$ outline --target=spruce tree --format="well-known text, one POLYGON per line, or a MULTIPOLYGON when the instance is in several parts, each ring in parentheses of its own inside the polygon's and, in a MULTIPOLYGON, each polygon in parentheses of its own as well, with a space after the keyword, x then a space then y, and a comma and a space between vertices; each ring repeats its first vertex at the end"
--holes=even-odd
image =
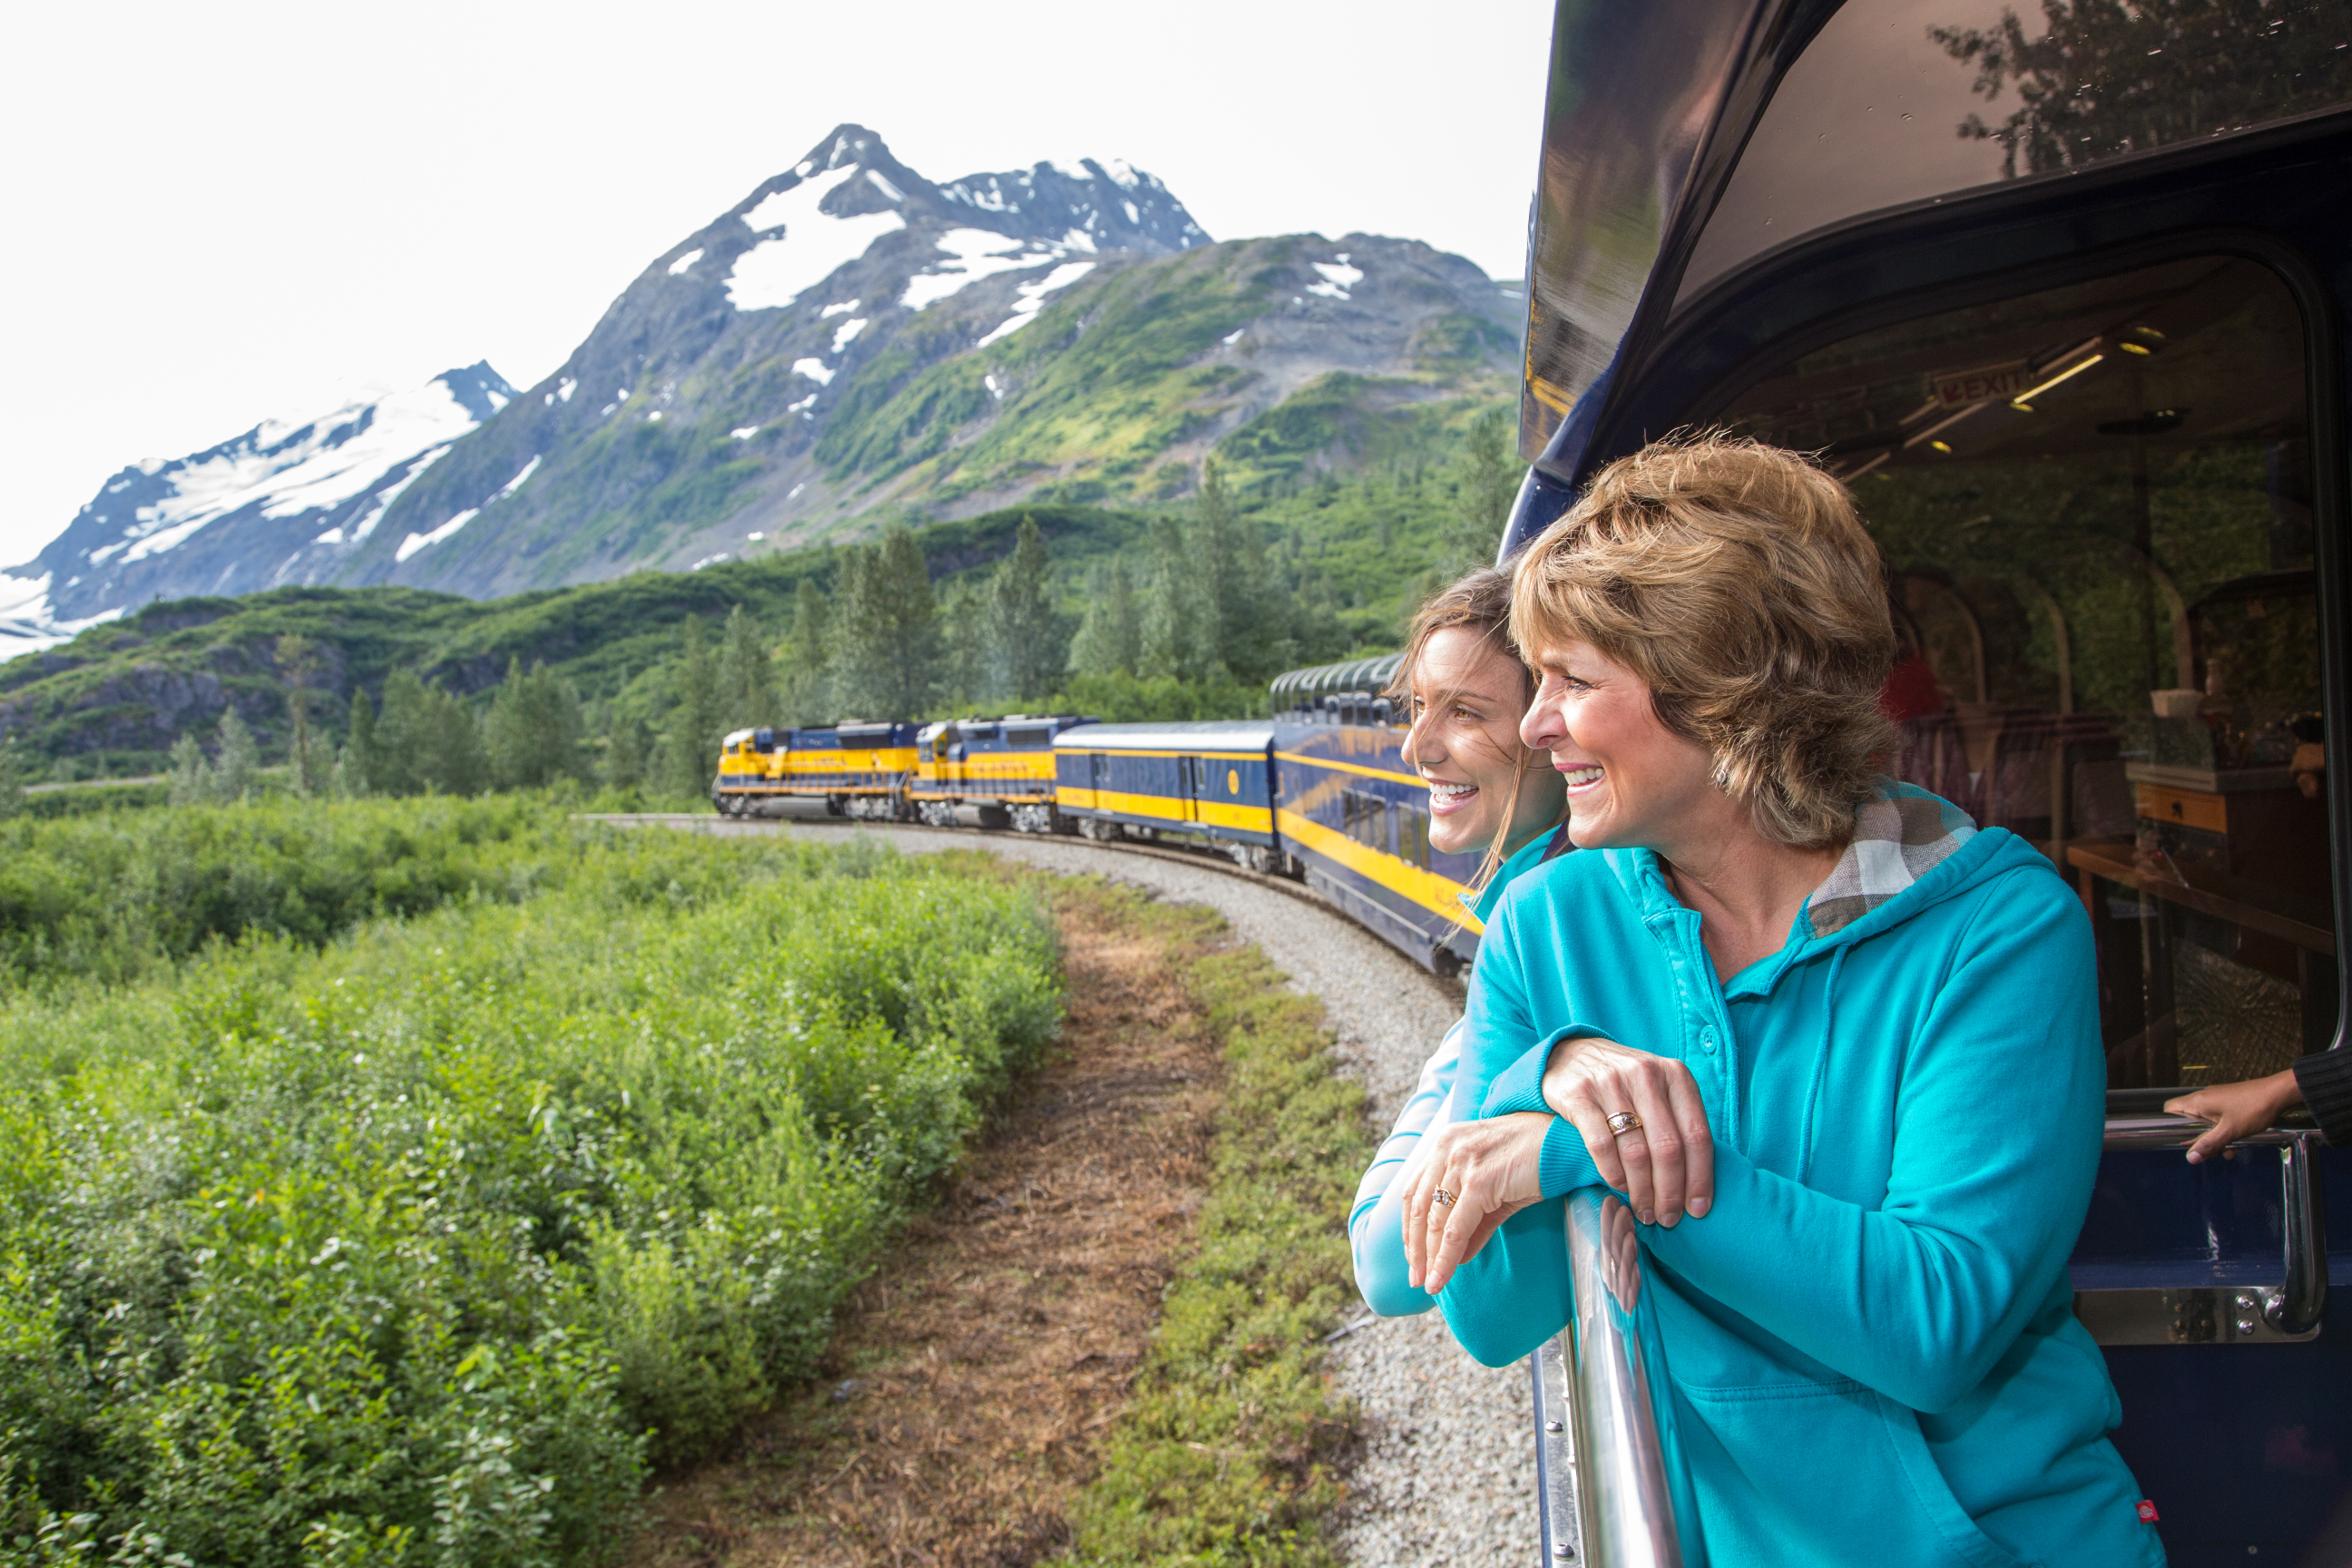
POLYGON ((426 742, 423 749, 424 772, 428 787, 438 793, 460 796, 480 794, 491 786, 491 769, 479 722, 469 707, 437 684, 426 688, 425 721, 426 742))
POLYGON ((227 804, 247 801, 257 782, 259 765, 258 747, 252 733, 233 704, 226 709, 218 727, 219 752, 211 779, 210 792, 214 798, 227 804))
POLYGON ((374 706, 364 690, 355 687, 352 701, 349 740, 339 766, 342 773, 341 789, 350 795, 365 795, 377 787, 372 781, 376 752, 376 718, 374 706))
POLYGON ((803 578, 796 585, 793 616, 785 666, 782 675, 782 719, 793 724, 814 725, 828 719, 829 605, 813 579, 803 578))
POLYGON ((1456 464, 1454 505, 1444 525, 1440 541, 1438 573, 1447 584, 1473 570, 1494 564, 1523 477, 1511 446, 1516 426, 1513 410, 1501 406, 1480 415, 1473 421, 1456 464))
POLYGON ((685 623, 682 651, 670 666, 671 706, 668 726, 664 737, 663 763, 658 782, 665 793, 680 798, 708 795, 715 776, 720 729, 716 668, 699 618, 689 616, 685 623))
POLYGON ((988 619, 994 665, 1011 698, 1024 705, 1050 694, 1064 662, 1062 627, 1051 604, 1050 558, 1034 517, 1024 514, 1018 527, 1014 550, 997 568, 990 585, 988 619))
POLYGON ((722 634, 718 673, 721 729, 766 727, 774 724, 779 717, 773 663, 759 626, 740 604, 731 608, 722 634))
POLYGON ((420 794, 427 787, 428 772, 424 757, 430 740, 429 691, 412 669, 394 669, 383 682, 381 712, 376 716, 363 765, 369 793, 400 796, 420 794))
POLYGON ((844 589, 835 615, 835 679, 841 701, 858 717, 889 720, 913 719, 927 711, 940 683, 941 640, 937 602, 919 545, 903 524, 892 524, 877 546, 844 552, 844 589))
POLYGON ((1190 560, 1184 528, 1177 518, 1165 514, 1153 518, 1149 526, 1149 578, 1142 624, 1142 665, 1137 673, 1148 677, 1172 676, 1188 681, 1200 679, 1209 659, 1203 657, 1200 583, 1197 563, 1190 560))
POLYGON ((1140 610, 1132 575, 1124 555, 1115 559, 1108 573, 1097 567, 1089 575, 1087 605, 1082 623, 1070 648, 1069 668, 1074 674, 1098 676, 1136 673, 1142 661, 1142 628, 1140 610))
POLYGON ((657 749, 656 741, 643 718, 616 719, 609 733, 605 755, 605 783, 614 789, 639 789, 647 784, 649 771, 657 749))
POLYGON ((309 682, 320 663, 320 649, 311 639, 296 633, 285 633, 278 638, 275 650, 277 666, 287 685, 287 705, 291 726, 289 761, 293 788, 298 795, 309 795, 320 780, 315 777, 309 718, 309 682))

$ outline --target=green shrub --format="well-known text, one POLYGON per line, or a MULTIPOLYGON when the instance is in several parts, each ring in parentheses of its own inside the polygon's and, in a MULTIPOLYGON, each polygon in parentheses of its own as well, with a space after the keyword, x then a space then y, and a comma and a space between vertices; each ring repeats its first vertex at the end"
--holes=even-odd
MULTIPOLYGON (((320 1564, 533 1565, 596 1561, 617 1542, 646 1471, 703 1453, 782 1383, 806 1375, 827 1340, 833 1310, 1009 1076, 1035 1057, 1059 1023, 1058 951, 1032 893, 919 859, 569 826, 527 802, 354 803, 275 820, 259 812, 145 813, 212 862, 259 858, 258 879, 317 902, 309 924, 268 923, 267 896, 243 893, 247 936, 173 965, 151 944, 136 984, 65 978, 0 1001, 0 1560, 153 1562, 257 1568, 320 1564), (317 946, 337 919, 437 903, 412 919, 363 921, 317 946), (307 845, 332 874, 299 867, 307 845)), ((123 902, 152 910, 158 860, 123 856, 123 902)), ((87 900, 94 931, 139 930, 136 919, 87 900)))

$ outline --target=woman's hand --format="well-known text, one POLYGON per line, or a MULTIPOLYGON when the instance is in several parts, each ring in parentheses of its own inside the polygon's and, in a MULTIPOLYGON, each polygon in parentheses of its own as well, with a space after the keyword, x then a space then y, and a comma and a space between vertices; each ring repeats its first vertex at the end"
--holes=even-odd
POLYGON ((2290 1069, 2265 1078, 2204 1088, 2165 1102, 2163 1110, 2210 1121, 2213 1125, 2192 1143, 2186 1157, 2190 1163, 2201 1163, 2233 1141, 2273 1125, 2285 1108, 2300 1102, 2302 1096, 2294 1073, 2290 1069))
POLYGON ((1525 1111, 1487 1120, 1435 1126, 1423 1135, 1421 1150, 1425 1155, 1400 1198, 1409 1281, 1432 1295, 1441 1291, 1455 1269, 1481 1248, 1505 1219, 1540 1199, 1539 1159, 1550 1116, 1525 1111))
POLYGON ((1685 1065, 1598 1037, 1564 1040, 1553 1050, 1541 1084, 1546 1103, 1578 1128, 1605 1184, 1625 1194, 1641 1223, 1675 1226, 1685 1215, 1702 1218, 1712 1205, 1713 1152, 1705 1104, 1685 1065), (1639 1121, 1621 1133, 1611 1131, 1610 1117, 1630 1110, 1639 1121))

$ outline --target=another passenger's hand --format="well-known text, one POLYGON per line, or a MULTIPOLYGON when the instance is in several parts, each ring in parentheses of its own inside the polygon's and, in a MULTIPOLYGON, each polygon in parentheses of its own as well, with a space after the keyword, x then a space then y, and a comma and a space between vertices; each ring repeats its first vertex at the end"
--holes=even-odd
POLYGON ((2165 1102, 2165 1111, 2210 1121, 2213 1125, 2191 1145, 2186 1157, 2190 1163, 2200 1163, 2233 1141, 2272 1126, 2285 1109, 2301 1101, 2302 1096, 2294 1073, 2290 1069, 2264 1078, 2204 1088, 2165 1102))
POLYGON ((1714 1152, 1704 1103, 1688 1068, 1683 1063, 1599 1038, 1563 1040, 1552 1052, 1541 1086, 1546 1102, 1578 1128, 1604 1182, 1627 1195, 1639 1221, 1674 1226, 1686 1214, 1702 1218, 1712 1205, 1714 1152), (1618 1134, 1608 1126, 1611 1115, 1628 1111, 1639 1118, 1639 1125, 1618 1134))
POLYGON ((1542 1144, 1553 1119, 1542 1113, 1526 1112, 1432 1128, 1422 1139, 1425 1157, 1401 1198, 1409 1282, 1433 1295, 1443 1289, 1455 1269, 1481 1248, 1503 1221, 1540 1198, 1539 1164, 1542 1144))

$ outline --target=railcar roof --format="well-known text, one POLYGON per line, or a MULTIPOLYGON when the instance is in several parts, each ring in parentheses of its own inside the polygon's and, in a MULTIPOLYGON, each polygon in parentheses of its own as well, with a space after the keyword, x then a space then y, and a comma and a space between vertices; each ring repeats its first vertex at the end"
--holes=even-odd
POLYGON ((1055 749, 1093 750, 1259 750, 1271 743, 1276 727, 1264 721, 1213 721, 1085 725, 1065 731, 1055 739, 1055 749))

